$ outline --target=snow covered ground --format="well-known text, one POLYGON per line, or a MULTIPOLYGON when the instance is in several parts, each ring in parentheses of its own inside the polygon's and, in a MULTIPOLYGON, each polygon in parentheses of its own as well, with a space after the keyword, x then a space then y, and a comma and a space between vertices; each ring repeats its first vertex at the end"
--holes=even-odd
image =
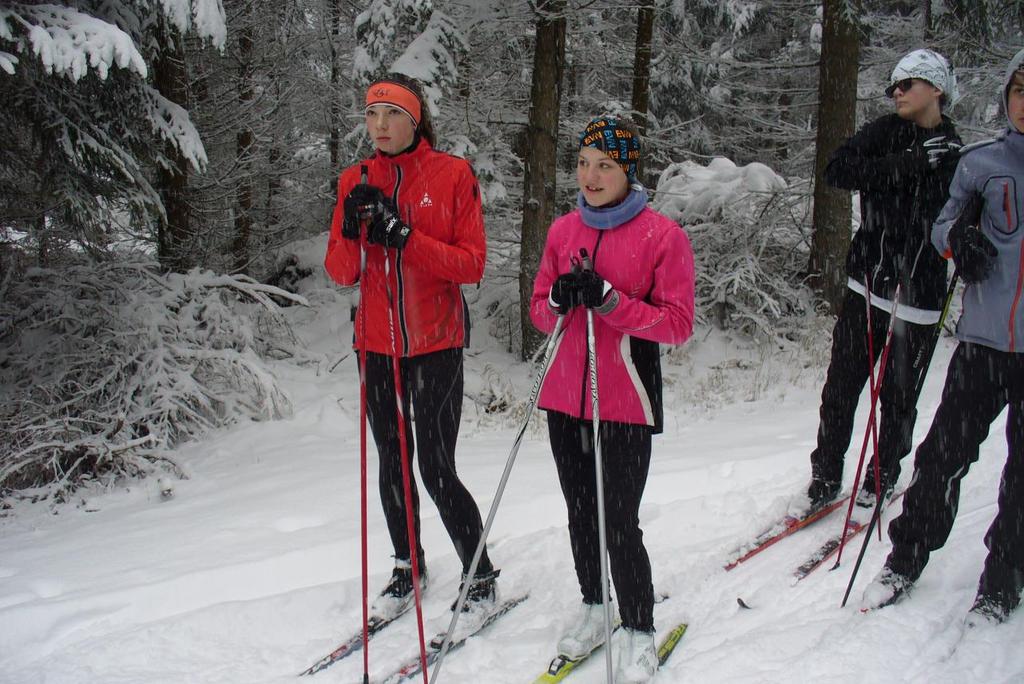
MULTIPOLYGON (((306 342, 330 358, 318 368, 276 367, 296 407, 291 420, 239 425, 175 452, 191 478, 174 482, 174 496, 164 501, 155 480, 85 497, 53 514, 41 506, 26 506, 0 523, 0 682, 7 684, 237 683, 294 682, 296 675, 358 627, 361 615, 358 491, 358 395, 354 360, 350 357, 328 373, 352 335, 342 297, 332 307, 290 312, 306 342)), ((964 486, 959 517, 947 547, 935 555, 911 598, 898 606, 864 615, 856 609, 864 587, 881 565, 888 543, 871 543, 850 607, 839 607, 859 541, 836 572, 823 569, 792 587, 790 572, 842 522, 837 515, 791 538, 729 573, 721 569, 731 549, 774 518, 807 483, 822 371, 771 355, 701 330, 685 349, 666 356, 667 432, 658 438, 641 515, 658 590, 670 596, 655 608, 660 630, 685 619, 691 626, 657 682, 1018 682, 1024 680, 1024 614, 1001 626, 961 633, 985 553, 982 538, 992 516, 1005 447, 1001 417, 964 486), (736 597, 743 597, 753 610, 739 609, 736 597)), ((529 600, 446 660, 441 682, 530 682, 547 664, 561 628, 578 600, 561 500, 543 429, 533 426, 519 456, 491 536, 492 557, 502 569, 501 592, 531 592, 529 600)), ((486 512, 511 446, 518 414, 486 414, 472 399, 494 391, 525 399, 532 382, 532 366, 516 362, 492 340, 477 332, 467 360, 467 397, 458 453, 460 472, 486 512)), ((457 592, 459 565, 431 504, 424 503, 423 533, 432 582, 424 600, 429 629, 447 625, 447 606, 457 592)), ((415 652, 415 620, 410 615, 371 642, 371 674, 387 671, 394 660, 415 652)), ((391 570, 390 548, 376 495, 370 502, 371 591, 381 588, 391 570)), ((922 398, 916 439, 923 437, 936 405, 952 343, 944 339, 922 398)), ((315 677, 320 682, 358 682, 362 660, 356 655, 315 677)), ((583 683, 603 681, 603 658, 595 658, 569 680, 583 683)), ((856 453, 847 461, 850 482, 856 453)))

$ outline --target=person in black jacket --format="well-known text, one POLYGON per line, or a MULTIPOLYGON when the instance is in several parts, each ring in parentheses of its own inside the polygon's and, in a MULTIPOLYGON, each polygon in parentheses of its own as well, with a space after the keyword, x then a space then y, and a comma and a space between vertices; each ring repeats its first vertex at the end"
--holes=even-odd
MULTIPOLYGON (((873 364, 881 358, 894 306, 895 314, 891 347, 882 376, 878 444, 881 492, 888 493, 900 474, 900 460, 910 452, 916 414, 914 388, 918 374, 926 371, 915 363, 941 315, 947 283, 946 262, 929 246, 930 228, 945 202, 962 143, 943 109, 958 97, 955 75, 946 60, 932 50, 915 50, 898 61, 885 94, 893 98, 895 112, 867 124, 833 152, 824 175, 830 186, 860 192, 861 222, 847 254, 848 291, 833 332, 832 354, 823 391, 816 449, 811 453, 812 477, 807 494, 813 509, 835 499, 841 488, 845 453, 850 445, 857 403, 873 364)), ((859 505, 873 506, 876 488, 874 468, 865 466, 864 488, 856 495, 859 505)))

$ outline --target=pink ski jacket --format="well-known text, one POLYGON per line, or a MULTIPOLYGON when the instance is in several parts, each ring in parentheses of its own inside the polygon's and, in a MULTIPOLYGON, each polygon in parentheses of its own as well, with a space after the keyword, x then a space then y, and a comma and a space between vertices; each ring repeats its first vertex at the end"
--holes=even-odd
MULTIPOLYGON (((659 343, 680 344, 692 335, 695 275, 693 255, 687 234, 676 222, 646 207, 633 218, 613 228, 600 230, 585 225, 578 209, 555 220, 550 227, 531 299, 531 319, 537 328, 550 335, 558 319, 548 303, 550 288, 559 275, 571 271, 571 260, 583 247, 592 258, 594 270, 618 292, 619 303, 605 315, 594 314, 600 420, 648 425, 660 433, 663 421, 659 343)), ((544 378, 538 406, 584 419, 592 419, 587 342, 587 310, 580 305, 568 313, 550 365, 544 378)))

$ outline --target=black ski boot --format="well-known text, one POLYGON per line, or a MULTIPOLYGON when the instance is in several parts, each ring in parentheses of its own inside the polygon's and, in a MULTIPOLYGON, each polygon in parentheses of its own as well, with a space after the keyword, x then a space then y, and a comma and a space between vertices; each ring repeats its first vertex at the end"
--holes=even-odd
MULTIPOLYGON (((397 559, 390 581, 373 602, 371 610, 371 616, 384 620, 391 620, 408 610, 414 599, 411 562, 407 560, 397 559)), ((425 565, 420 563, 419 567, 420 575, 420 588, 422 592, 427 586, 427 575, 425 565)))
POLYGON ((811 511, 817 510, 826 506, 837 498, 841 487, 841 483, 837 481, 829 481, 812 478, 807 493, 811 511))

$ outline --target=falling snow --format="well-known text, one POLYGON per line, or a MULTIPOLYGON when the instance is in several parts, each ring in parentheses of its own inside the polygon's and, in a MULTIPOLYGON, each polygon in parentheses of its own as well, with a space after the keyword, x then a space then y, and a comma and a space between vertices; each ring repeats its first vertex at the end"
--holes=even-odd
MULTIPOLYGON (((188 480, 153 479, 106 492, 90 492, 57 513, 25 504, 0 523, 0 683, 230 683, 287 682, 358 627, 361 614, 357 375, 351 356, 329 371, 351 337, 346 298, 306 293, 320 308, 290 312, 304 341, 332 360, 318 368, 275 367, 295 406, 292 419, 230 428, 175 452, 189 474, 188 480)), ((982 538, 992 517, 1005 447, 1001 417, 964 485, 958 521, 946 548, 934 555, 914 594, 903 604, 868 614, 839 606, 851 567, 820 571, 793 587, 789 573, 840 524, 836 517, 793 537, 730 573, 721 569, 731 550, 780 513, 807 484, 809 452, 814 443, 822 368, 786 367, 716 333, 702 329, 683 351, 666 356, 666 432, 655 440, 653 463, 641 513, 657 590, 670 596, 654 611, 659 630, 684 619, 691 627, 657 682, 1009 682, 1024 677, 1024 616, 960 637, 985 553, 982 538), (753 382, 765 383, 756 400, 745 400, 753 382)), ((447 660, 441 681, 522 682, 540 673, 579 598, 565 526, 565 512, 543 428, 535 425, 520 453, 491 535, 491 556, 502 569, 499 587, 506 595, 529 590, 531 599, 447 660)), ((516 431, 515 417, 489 414, 473 401, 496 374, 522 402, 532 383, 530 366, 515 361, 481 331, 467 357, 467 399, 458 449, 459 473, 485 510, 489 506, 516 431)), ((429 630, 440 628, 458 588, 460 564, 431 504, 424 502, 423 536, 432 582, 424 600, 429 630)), ((370 590, 383 586, 390 572, 390 545, 372 479, 369 522, 370 590)), ((410 615, 371 643, 371 674, 415 650, 415 622, 410 615)), ((943 341, 921 400, 916 436, 919 442, 936 407, 952 342, 943 341)), ((872 541, 853 600, 881 566, 888 543, 872 541)), ((362 658, 352 657, 317 677, 323 682, 361 679, 362 658)), ((596 659, 572 677, 580 683, 603 681, 603 659, 596 659)), ((847 462, 847 483, 856 464, 847 462)), ((377 471, 372 446, 370 472, 377 471)))

